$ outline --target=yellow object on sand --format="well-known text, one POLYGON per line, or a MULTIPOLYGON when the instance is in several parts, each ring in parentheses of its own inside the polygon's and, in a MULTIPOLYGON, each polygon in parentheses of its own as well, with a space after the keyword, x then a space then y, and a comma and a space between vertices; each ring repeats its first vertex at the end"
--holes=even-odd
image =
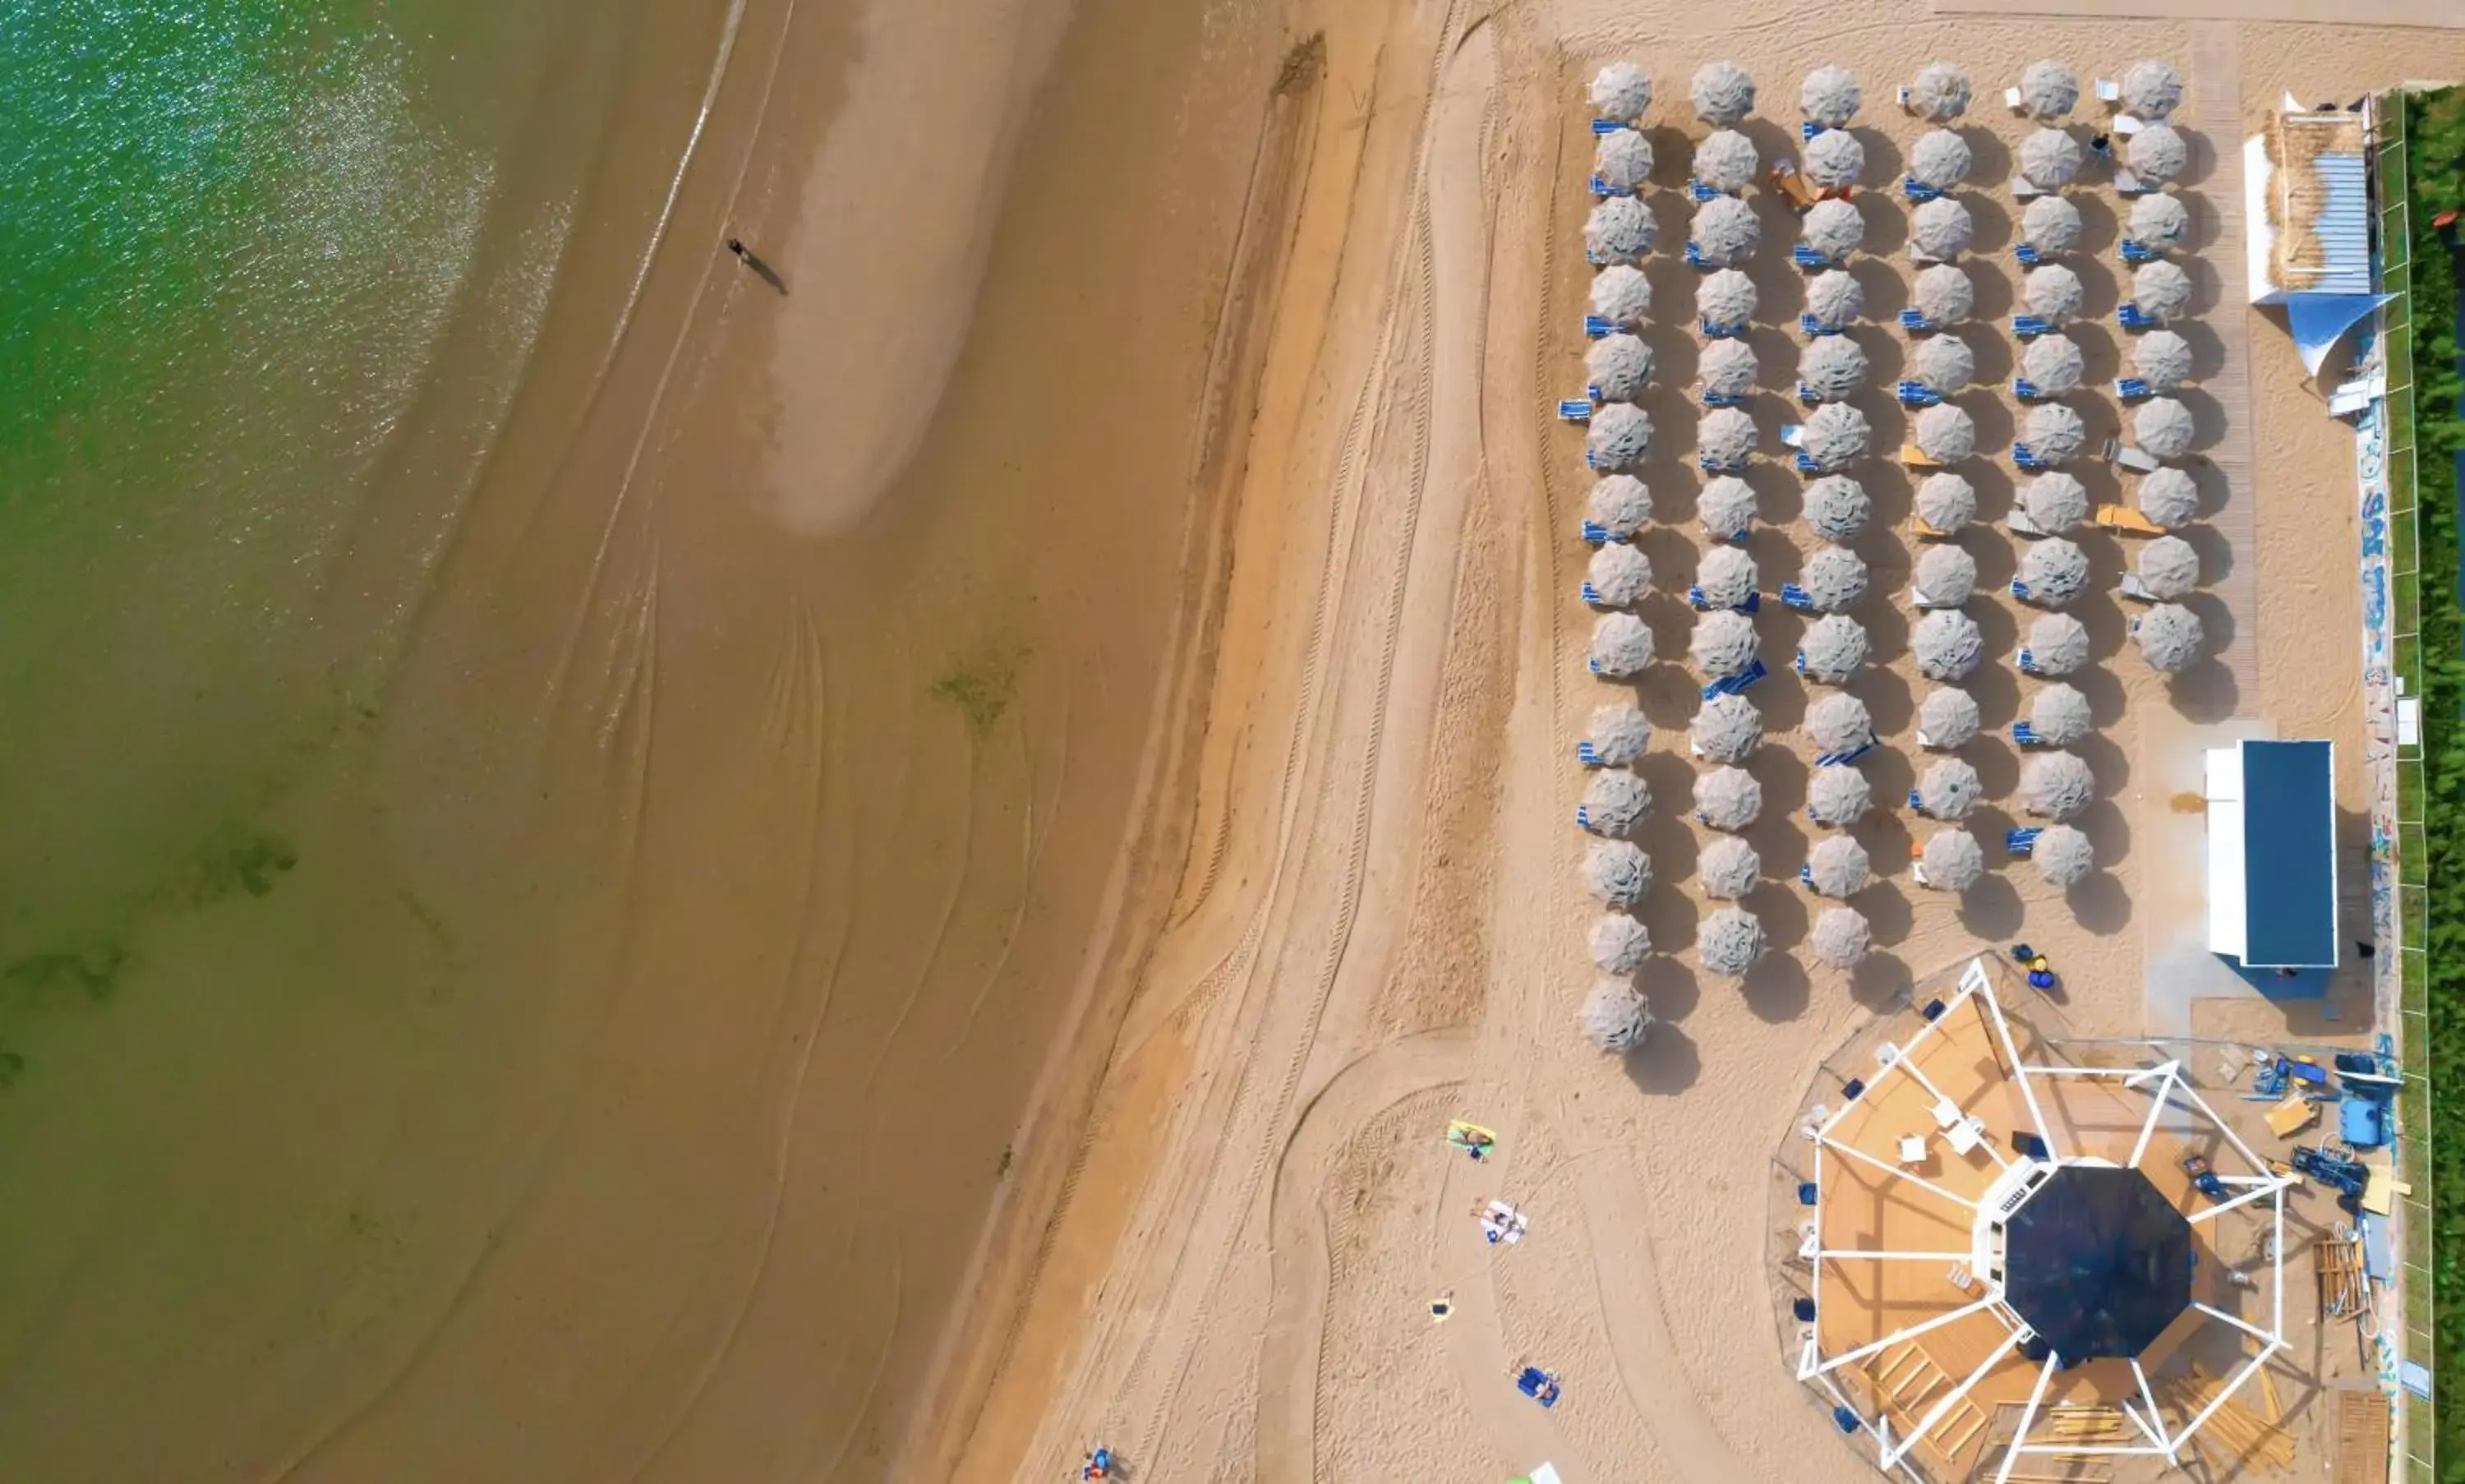
POLYGON ((2268 1111, 2266 1118, 2267 1124, 2276 1137, 2289 1138, 2311 1125, 2318 1119, 2318 1106, 2299 1094, 2295 1094, 2268 1111))
POLYGON ((1452 1120, 1449 1126, 1447 1138, 1451 1144, 1463 1148, 1487 1147, 1495 1145, 1497 1139, 1495 1132, 1485 1127, 1463 1120, 1452 1120))

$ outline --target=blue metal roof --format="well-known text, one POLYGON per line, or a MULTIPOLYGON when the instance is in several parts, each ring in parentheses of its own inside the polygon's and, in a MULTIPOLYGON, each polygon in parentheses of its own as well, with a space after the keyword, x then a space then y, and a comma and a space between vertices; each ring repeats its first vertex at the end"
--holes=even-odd
POLYGON ((2246 946, 2241 960, 2247 967, 2334 966, 2339 960, 2333 746, 2328 741, 2246 741, 2241 744, 2246 946))
POLYGON ((2288 287, 2305 293, 2369 295, 2373 290, 2370 255, 2371 210, 2365 158, 2359 152, 2321 152, 2314 157, 2313 167, 2321 183, 2324 199, 2306 228, 2321 248, 2322 271, 2288 287))

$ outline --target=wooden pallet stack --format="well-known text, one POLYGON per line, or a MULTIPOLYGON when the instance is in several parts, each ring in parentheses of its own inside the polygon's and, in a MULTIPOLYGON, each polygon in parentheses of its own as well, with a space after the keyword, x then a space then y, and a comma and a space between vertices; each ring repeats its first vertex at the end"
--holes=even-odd
MULTIPOLYGON (((2194 1451, 2221 1476, 2254 1471, 2292 1472, 2297 1458, 2296 1443, 2283 1427, 2273 1380, 2263 1368, 2261 1374, 2215 1410, 2191 1440, 2194 1451), (2244 1405, 2240 1398, 2256 1392, 2263 1400, 2265 1414, 2244 1405)), ((2165 1403, 2186 1420, 2205 1412, 2222 1388, 2219 1380, 2196 1363, 2187 1376, 2175 1379, 2160 1389, 2165 1403)))

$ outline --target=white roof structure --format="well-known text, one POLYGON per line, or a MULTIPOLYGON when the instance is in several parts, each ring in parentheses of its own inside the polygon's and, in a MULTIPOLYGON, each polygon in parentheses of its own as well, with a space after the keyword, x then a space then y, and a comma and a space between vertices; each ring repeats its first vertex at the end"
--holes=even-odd
POLYGON ((2376 100, 2366 100, 2361 113, 2301 111, 2290 99, 2244 146, 2246 278, 2252 302, 2287 305, 2289 328, 2307 373, 2318 375, 2335 345, 2384 299, 2376 280, 2371 247, 2374 210, 2368 166, 2376 121, 2376 100))

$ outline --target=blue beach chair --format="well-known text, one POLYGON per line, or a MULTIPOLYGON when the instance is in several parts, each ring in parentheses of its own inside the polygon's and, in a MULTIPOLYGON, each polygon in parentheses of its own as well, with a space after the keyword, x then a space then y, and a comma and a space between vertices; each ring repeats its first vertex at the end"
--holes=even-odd
POLYGON ((2144 380, 2133 377, 2117 379, 2112 388, 2117 398, 2125 403, 2132 403, 2148 399, 2154 395, 2154 388, 2144 380))
POLYGON ((1903 331, 1912 334, 1931 333, 1940 327, 1915 308, 1904 308, 1899 314, 1899 323, 1903 331))
POLYGON ((1907 201, 1913 204, 1921 204, 1940 198, 1943 193, 1940 188, 1921 183, 1911 177, 1904 177, 1901 185, 1902 192, 1907 201))
POLYGON ((1560 400, 1557 405, 1557 416, 1564 421, 1579 424, 1588 423, 1594 411, 1594 403, 1588 398, 1568 398, 1560 400))
POLYGON ((1708 272, 1715 270, 1719 265, 1713 262, 1705 255, 1698 243, 1691 240, 1685 244, 1683 254, 1685 262, 1691 267, 1699 271, 1708 272))
POLYGON ((1700 688, 1700 698, 1707 701, 1723 695, 1740 696, 1768 675, 1767 667, 1758 658, 1750 662, 1746 669, 1735 676, 1720 678, 1700 688))
POLYGON ((2125 302, 2119 307, 2117 313, 2118 321, 2121 328, 2127 331, 2143 331, 2157 327, 2159 321, 2154 317, 2148 315, 2134 303, 2125 302))
POLYGON ((2026 242, 2021 242, 2014 245, 2014 256, 2019 265, 2025 268, 2038 267, 2044 258, 2035 247, 2026 242))
POLYGON ((2015 315, 2012 319, 2012 334, 2024 342, 2054 332, 2055 327, 2053 322, 2041 317, 2031 315, 2015 315))
POLYGON ((1826 324, 1811 313, 1802 313, 1799 321, 1801 332, 1810 338, 1820 338, 1843 333, 1843 327, 1826 324))
POLYGON ((1943 400, 1941 395, 1918 381, 1902 380, 1897 384, 1896 396, 1901 406, 1914 409, 1929 408, 1940 404, 1943 400))
POLYGON ((1699 321, 1700 332, 1706 339, 1725 339, 1742 338, 1748 332, 1748 325, 1744 322, 1717 324, 1705 318, 1699 321))
POLYGON ((2025 378, 2014 377, 2012 387, 2015 397, 2022 401, 2032 402, 2041 400, 2044 394, 2036 385, 2025 378))
POLYGON ((2042 472, 2052 466, 2025 443, 2015 442, 2012 449, 2012 456, 2015 466, 2025 472, 2042 472))
POLYGON ((1801 269, 1810 272, 1821 271, 1831 266, 1832 259, 1809 245, 1799 243, 1792 248, 1791 256, 1792 262, 1801 269))
POLYGON ((1822 467, 1810 454, 1803 450, 1798 450, 1794 453, 1792 463, 1796 470, 1802 474, 1818 475, 1824 472, 1822 467))
POLYGON ((2032 651, 2024 647, 2018 652, 2017 666, 2023 674, 2041 676, 2047 674, 2038 663, 2032 651))
POLYGON ((1537 1367, 1527 1365, 1522 1367, 1517 1378, 1518 1390, 1539 1402, 1544 1407, 1553 1407, 1561 1394, 1560 1383, 1555 1376, 1537 1367))
POLYGON ((2125 238, 2121 242, 2121 255, 2123 263, 2135 266, 2157 260, 2164 255, 2162 249, 2125 238))
POLYGON ((1597 768, 1604 765, 1593 743, 1588 740, 1576 742, 1575 753, 1580 764, 1586 767, 1597 768))
POLYGON ((1819 134, 1825 132, 1827 126, 1811 120, 1801 122, 1801 142, 1810 142, 1819 134))
POLYGON ((1816 610, 1810 594, 1798 584, 1784 584, 1780 591, 1780 600, 1785 607, 1794 610, 1811 612, 1816 610))
POLYGON ((2032 724, 2025 720, 2012 722, 2011 732, 2014 744, 2023 747, 2032 747, 2047 745, 2034 732, 2032 724))
POLYGON ((1820 754, 1813 760, 1817 767, 1851 765, 1857 760, 1879 746, 1879 740, 1871 739, 1856 748, 1820 754))
POLYGON ((1734 393, 1720 393, 1707 390, 1701 394, 1700 403, 1707 409, 1725 408, 1740 408, 1748 405, 1749 398, 1747 394, 1734 393))
POLYGON ((1723 193, 1699 181, 1689 180, 1688 190, 1691 200, 1698 204, 1708 203, 1723 193))
POLYGON ((1587 315, 1584 320, 1584 333, 1588 339, 1601 339, 1618 331, 1616 322, 1605 317, 1594 315, 1587 315))
POLYGON ((2005 839, 2007 851, 2015 857, 2027 857, 2031 855, 2035 842, 2042 831, 2040 827, 2017 828, 2008 831, 2005 839))
POLYGON ((1587 545, 1597 547, 1611 540, 1616 539, 1606 527, 1588 520, 1581 523, 1579 531, 1580 538, 1587 545))
POLYGON ((1593 135, 1597 137, 1615 134, 1629 126, 1617 121, 1596 117, 1591 122, 1590 128, 1593 135))

